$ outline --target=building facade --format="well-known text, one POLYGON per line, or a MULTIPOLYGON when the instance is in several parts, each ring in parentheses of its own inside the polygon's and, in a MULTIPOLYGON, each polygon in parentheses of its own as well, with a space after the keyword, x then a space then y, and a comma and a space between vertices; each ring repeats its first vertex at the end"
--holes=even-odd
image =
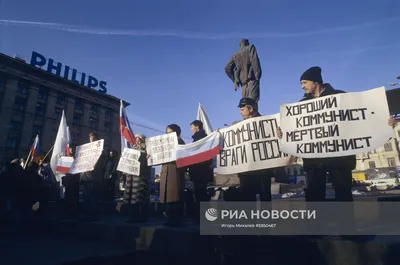
POLYGON ((400 135, 400 128, 398 125, 394 130, 393 138, 390 140, 383 146, 373 151, 363 154, 357 156, 357 166, 356 170, 361 171, 369 169, 380 168, 391 168, 395 167, 400 166, 400 161, 399 157, 400 153, 399 151, 400 145, 399 147, 400 135))
POLYGON ((15 158, 27 157, 35 136, 39 133, 40 152, 42 157, 46 155, 54 144, 63 110, 65 114, 70 131, 72 145, 80 145, 89 142, 88 133, 95 131, 101 139, 105 140, 105 149, 112 149, 120 151, 121 146, 119 128, 119 117, 120 99, 113 96, 101 93, 95 90, 55 75, 33 66, 18 58, 14 58, 0 53, 0 118, 1 122, 0 131, 0 161, 11 160, 15 158))

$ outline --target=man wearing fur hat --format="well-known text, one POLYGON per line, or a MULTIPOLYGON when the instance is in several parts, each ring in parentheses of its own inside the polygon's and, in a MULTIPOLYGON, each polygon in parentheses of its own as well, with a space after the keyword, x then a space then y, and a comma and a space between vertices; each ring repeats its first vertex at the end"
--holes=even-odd
POLYGON ((242 87, 242 98, 249 98, 253 99, 256 103, 256 108, 260 97, 260 88, 259 88, 262 71, 259 58, 258 57, 257 51, 254 45, 249 45, 248 39, 241 39, 240 42, 240 48, 231 58, 225 67, 225 72, 232 81, 235 87, 235 91, 240 87, 242 87))

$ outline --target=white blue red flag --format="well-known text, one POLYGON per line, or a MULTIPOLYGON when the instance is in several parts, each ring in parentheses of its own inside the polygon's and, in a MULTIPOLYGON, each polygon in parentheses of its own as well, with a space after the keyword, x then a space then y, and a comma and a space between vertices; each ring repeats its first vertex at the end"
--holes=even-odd
POLYGON ((69 140, 67 123, 64 110, 63 110, 56 138, 54 144, 51 158, 50 162, 50 166, 52 170, 53 174, 55 174, 59 158, 66 155, 66 147, 69 143, 69 140))
POLYGON ((129 120, 125 111, 125 110, 122 99, 120 102, 120 124, 121 144, 121 151, 122 153, 125 148, 130 148, 136 144, 136 139, 132 129, 131 129, 129 120))
POLYGON ((40 160, 39 143, 39 135, 37 134, 35 138, 34 142, 31 148, 31 154, 32 160, 37 161, 39 158, 40 160))
POLYGON ((176 153, 176 164, 178 168, 196 164, 211 160, 219 154, 222 144, 221 139, 222 141, 221 132, 215 131, 206 137, 196 142, 184 145, 178 145, 176 153))

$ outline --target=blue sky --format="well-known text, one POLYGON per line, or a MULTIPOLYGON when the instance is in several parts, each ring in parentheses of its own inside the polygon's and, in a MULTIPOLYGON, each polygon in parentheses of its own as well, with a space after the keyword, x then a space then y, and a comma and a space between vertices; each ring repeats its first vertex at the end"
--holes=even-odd
MULTIPOLYGON (((224 72, 224 65, 238 48, 239 39, 246 36, 257 48, 262 66, 260 112, 265 115, 278 113, 280 103, 297 102, 303 95, 299 82, 300 75, 308 68, 315 65, 322 66, 324 82, 329 82, 336 88, 351 92, 389 85, 400 73, 400 61, 398 55, 400 44, 400 0, 313 1, 273 0, 240 1, 236 0, 170 1, 92 1, 62 1, 0 0, 0 52, 13 56, 17 53, 29 58, 33 50, 107 82, 108 93, 123 98, 133 104, 126 109, 131 121, 163 131, 168 123, 177 123, 182 127, 184 138, 190 138, 189 123, 195 119, 198 103, 202 103, 208 114, 214 128, 223 127, 224 123, 230 123, 241 118, 237 107, 241 92, 233 91, 233 85, 224 72)), ((133 125, 135 131, 151 136, 160 133, 133 125)))

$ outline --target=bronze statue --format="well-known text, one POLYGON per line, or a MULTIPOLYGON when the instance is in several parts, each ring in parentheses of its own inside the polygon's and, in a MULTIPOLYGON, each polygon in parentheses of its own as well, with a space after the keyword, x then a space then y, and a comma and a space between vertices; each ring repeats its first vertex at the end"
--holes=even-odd
POLYGON ((240 42, 240 49, 235 53, 233 55, 225 67, 225 71, 228 77, 233 81, 234 85, 235 91, 240 87, 242 87, 242 98, 250 98, 256 101, 258 110, 258 103, 260 96, 260 92, 259 88, 262 71, 259 58, 256 49, 254 45, 250 45, 248 39, 241 39, 240 42))

